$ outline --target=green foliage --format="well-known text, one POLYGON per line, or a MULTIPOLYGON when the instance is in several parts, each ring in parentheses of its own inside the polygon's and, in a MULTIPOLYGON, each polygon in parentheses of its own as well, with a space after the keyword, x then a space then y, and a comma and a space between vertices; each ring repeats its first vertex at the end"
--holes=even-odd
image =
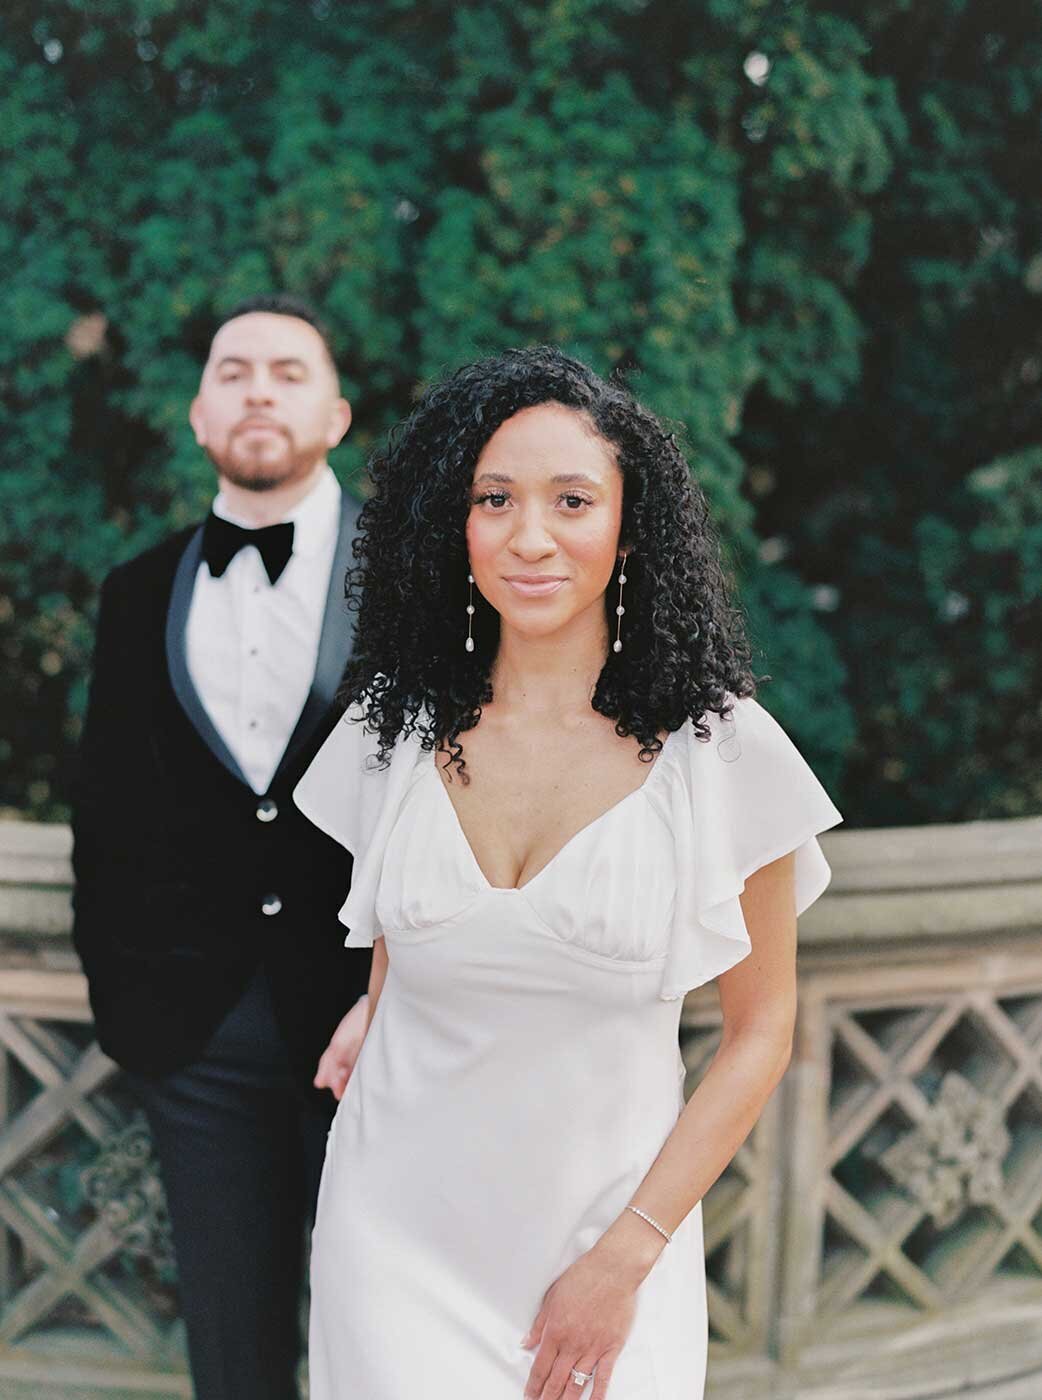
POLYGON ((60 815, 84 696, 94 598, 105 571, 204 510, 212 477, 185 424, 212 316, 251 292, 283 287, 312 297, 330 321, 356 420, 334 463, 347 481, 425 381, 466 358, 509 345, 549 339, 628 379, 641 397, 678 427, 712 502, 749 611, 766 700, 819 769, 851 822, 920 821, 1039 810, 1038 637, 1042 203, 1035 165, 1042 98, 1042 3, 999 9, 946 0, 766 4, 766 0, 567 0, 459 5, 433 0, 10 0, 0 41, 0 251, 16 273, 1 285, 0 647, 4 658, 0 801, 41 816, 60 815))
POLYGON ((918 560, 926 603, 952 635, 929 671, 906 662, 902 673, 923 688, 925 706, 936 727, 936 742, 925 756, 938 771, 928 777, 977 802, 980 809, 996 815, 1024 816, 1042 809, 1042 647, 1042 447, 1036 447, 993 462, 970 473, 967 479, 968 511, 977 522, 964 534, 936 514, 925 514, 917 525, 918 560), (944 741, 954 728, 961 734, 954 752, 944 741), (945 779, 941 771, 946 763, 952 770, 945 779))

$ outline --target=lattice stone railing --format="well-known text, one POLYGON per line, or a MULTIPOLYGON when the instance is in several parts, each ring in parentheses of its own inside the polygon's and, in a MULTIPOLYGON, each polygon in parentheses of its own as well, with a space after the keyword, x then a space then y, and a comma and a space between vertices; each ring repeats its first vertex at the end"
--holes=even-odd
MULTIPOLYGON (((967 1394, 993 1400, 1042 1399, 1042 818, 961 826, 831 834, 823 842, 834 871, 833 887, 801 924, 800 1014, 793 1065, 755 1131, 705 1202, 711 1343, 709 1400, 914 1400, 967 1394)), ((68 834, 65 829, 0 821, 0 1400, 14 1397, 189 1396, 165 1211, 147 1138, 118 1074, 92 1042, 83 984, 68 942, 68 834)), ((692 1086, 712 1057, 720 1034, 714 993, 690 997, 683 1018, 683 1048, 692 1086)))
POLYGON ((94 1043, 82 978, 68 942, 69 835, 65 828, 0 822, 0 1397, 111 1395, 189 1396, 165 1209, 146 1133, 115 1069, 94 1043))

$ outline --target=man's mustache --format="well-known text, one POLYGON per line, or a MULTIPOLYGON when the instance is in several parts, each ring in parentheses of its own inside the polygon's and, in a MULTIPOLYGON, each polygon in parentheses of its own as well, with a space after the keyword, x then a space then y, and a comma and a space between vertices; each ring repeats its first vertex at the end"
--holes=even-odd
POLYGON ((259 427, 272 429, 287 437, 291 436, 288 430, 280 423, 272 419, 254 416, 240 421, 231 431, 231 435, 259 427))

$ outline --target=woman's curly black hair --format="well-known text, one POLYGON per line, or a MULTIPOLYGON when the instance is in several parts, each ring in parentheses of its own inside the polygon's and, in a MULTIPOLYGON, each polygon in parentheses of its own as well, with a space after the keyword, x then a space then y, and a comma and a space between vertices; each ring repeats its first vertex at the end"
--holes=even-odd
MULTIPOLYGON (((619 654, 609 648, 592 699, 593 709, 615 721, 616 734, 639 740, 642 760, 650 761, 661 748, 660 732, 676 730, 690 717, 700 738, 709 737, 706 711, 727 715, 730 699, 756 692, 743 618, 732 599, 706 501, 675 439, 628 391, 551 346, 512 350, 466 366, 429 388, 368 464, 375 491, 362 508, 346 589, 350 606, 358 610, 354 650, 339 697, 345 705, 364 700, 370 729, 379 736, 379 760, 385 763, 399 735, 416 731, 425 749, 446 748, 465 781, 460 735, 475 726, 492 695, 490 676, 498 645, 499 614, 475 592, 474 651, 465 651, 468 561, 465 534, 476 461, 501 424, 522 409, 545 403, 563 405, 585 414, 611 449, 624 478, 620 546, 627 549, 625 646, 619 654)), ((605 596, 606 617, 613 628, 615 599, 605 596)))

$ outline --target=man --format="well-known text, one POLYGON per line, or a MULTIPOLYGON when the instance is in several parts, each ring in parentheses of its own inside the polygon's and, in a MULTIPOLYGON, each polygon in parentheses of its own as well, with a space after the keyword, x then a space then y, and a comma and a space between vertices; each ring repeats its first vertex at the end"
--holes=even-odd
POLYGON ((364 1022, 368 958, 345 950, 337 914, 349 881, 350 858, 299 813, 290 799, 293 787, 332 726, 331 704, 349 651, 351 626, 342 593, 358 508, 343 496, 325 457, 349 429, 350 415, 323 331, 305 304, 273 296, 240 305, 218 327, 189 417, 198 442, 216 466, 219 489, 210 517, 114 570, 104 582, 74 817, 75 941, 86 971, 100 1045, 127 1071, 149 1118, 168 1197, 197 1400, 289 1400, 295 1396, 304 1225, 312 1215, 328 1125, 357 1053, 364 1022))

